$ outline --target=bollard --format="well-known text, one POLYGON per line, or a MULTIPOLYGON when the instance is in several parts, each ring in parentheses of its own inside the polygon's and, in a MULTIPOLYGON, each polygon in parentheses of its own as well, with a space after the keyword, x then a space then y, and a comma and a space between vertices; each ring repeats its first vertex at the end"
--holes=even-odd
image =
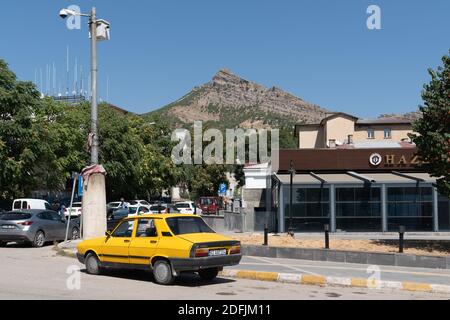
POLYGON ((330 225, 326 224, 325 226, 324 224, 325 238, 325 249, 330 249, 329 237, 330 225))
POLYGON ((264 242, 263 246, 268 246, 268 226, 269 225, 265 224, 264 231, 264 242))
POLYGON ((399 253, 404 253, 404 241, 405 227, 403 226, 399 226, 399 253))

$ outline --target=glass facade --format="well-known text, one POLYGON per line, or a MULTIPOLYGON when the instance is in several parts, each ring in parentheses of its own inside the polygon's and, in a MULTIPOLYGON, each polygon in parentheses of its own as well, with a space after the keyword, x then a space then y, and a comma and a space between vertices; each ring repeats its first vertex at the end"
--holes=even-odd
MULTIPOLYGON (((297 232, 324 231, 324 224, 330 224, 330 192, 328 187, 320 188, 321 187, 311 188, 294 186, 293 191, 292 204, 292 228, 297 232)), ((288 230, 290 226, 290 190, 288 185, 284 190, 285 229, 288 230)))
POLYGON ((336 229, 344 231, 382 231, 381 193, 381 189, 378 187, 367 187, 336 187, 336 229))
POLYGON ((278 190, 283 189, 282 196, 276 201, 282 220, 277 220, 280 225, 277 229, 283 232, 287 231, 291 225, 295 232, 322 232, 326 224, 336 227, 332 231, 357 232, 379 232, 383 231, 398 232, 400 226, 404 226, 407 232, 415 231, 432 232, 436 226, 440 232, 450 231, 450 198, 436 195, 431 184, 424 184, 416 185, 411 183, 402 185, 396 184, 385 184, 385 190, 380 183, 362 186, 355 185, 335 184, 333 189, 330 184, 325 184, 321 187, 312 185, 294 185, 293 192, 292 222, 290 218, 290 193, 289 185, 281 184, 278 190), (383 230, 383 207, 385 208, 386 220, 386 230, 383 230), (332 222, 332 215, 336 218, 332 222), (382 190, 386 191, 384 196, 382 190), (334 194, 330 193, 334 189, 334 194), (437 221, 434 216, 436 213, 437 221))
POLYGON ((406 231, 433 231, 433 204, 432 187, 388 187, 387 192, 388 220, 388 231, 398 231, 399 226, 405 226, 406 231))

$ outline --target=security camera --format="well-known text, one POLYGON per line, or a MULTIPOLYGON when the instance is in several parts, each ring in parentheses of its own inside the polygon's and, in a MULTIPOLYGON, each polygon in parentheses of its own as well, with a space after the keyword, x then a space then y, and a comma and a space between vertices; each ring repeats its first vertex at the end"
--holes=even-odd
POLYGON ((78 14, 74 11, 69 9, 62 9, 59 14, 59 15, 62 19, 66 19, 69 15, 74 15, 78 14))
POLYGON ((62 19, 66 19, 68 15, 68 14, 66 9, 62 9, 59 14, 59 15, 62 19))

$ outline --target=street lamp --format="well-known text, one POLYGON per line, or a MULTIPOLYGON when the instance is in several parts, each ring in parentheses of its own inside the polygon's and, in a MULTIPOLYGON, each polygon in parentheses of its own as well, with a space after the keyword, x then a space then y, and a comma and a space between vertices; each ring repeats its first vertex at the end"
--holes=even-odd
POLYGON ((296 172, 295 168, 294 163, 291 159, 290 163, 290 167, 289 171, 290 175, 290 194, 289 213, 289 222, 288 235, 292 236, 293 237, 294 236, 293 225, 293 219, 292 215, 293 207, 293 179, 295 175, 296 172))
POLYGON ((82 208, 83 208, 82 224, 83 228, 83 235, 85 239, 95 238, 104 235, 107 228, 106 213, 106 199, 105 172, 103 167, 99 165, 99 150, 98 127, 97 83, 97 41, 109 40, 109 31, 110 25, 106 20, 97 19, 96 14, 96 8, 93 7, 90 14, 85 14, 69 9, 62 9, 59 13, 60 17, 64 19, 77 16, 89 18, 89 24, 91 44, 91 82, 92 86, 91 107, 91 131, 89 135, 89 141, 91 152, 91 166, 84 169, 82 174, 86 173, 86 182, 82 208))
POLYGON ((106 20, 98 19, 96 17, 96 8, 93 7, 90 14, 83 14, 70 9, 62 9, 59 14, 59 15, 63 20, 70 16, 79 16, 88 17, 89 21, 91 44, 91 83, 92 87, 91 108, 91 132, 90 137, 92 138, 91 147, 91 165, 99 165, 99 157, 98 122, 97 90, 97 41, 109 40, 110 36, 109 34, 110 24, 106 20))

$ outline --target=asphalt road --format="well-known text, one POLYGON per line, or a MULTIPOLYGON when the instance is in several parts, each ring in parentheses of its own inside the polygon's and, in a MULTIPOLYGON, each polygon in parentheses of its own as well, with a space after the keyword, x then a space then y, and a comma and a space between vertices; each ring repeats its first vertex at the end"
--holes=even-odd
MULTIPOLYGON (((311 274, 327 276, 340 277, 360 278, 365 279, 372 275, 374 271, 380 271, 379 276, 379 280, 390 281, 411 282, 435 284, 450 285, 450 270, 446 270, 422 268, 398 267, 392 266, 373 266, 361 264, 300 260, 292 259, 283 259, 256 257, 244 257, 241 262, 238 269, 243 270, 249 270, 275 272, 297 274, 311 274), (375 270, 374 267, 380 268, 375 270)), ((230 268, 235 270, 235 267, 230 268)))
POLYGON ((29 300, 38 299, 109 299, 132 300, 198 300, 239 300, 243 299, 254 300, 279 299, 354 299, 449 299, 443 295, 385 290, 377 290, 346 288, 328 288, 247 280, 237 280, 220 278, 211 283, 202 282, 196 275, 181 276, 174 285, 167 287, 154 284, 151 274, 145 272, 121 271, 109 271, 105 276, 91 276, 85 273, 84 267, 72 258, 58 256, 51 246, 40 249, 12 245, 6 248, 0 248, 0 299, 25 299, 29 300), (81 269, 81 272, 67 273, 70 268, 81 269), (76 288, 78 274, 80 277, 80 289, 76 288), (67 282, 72 288, 68 289, 67 282))

